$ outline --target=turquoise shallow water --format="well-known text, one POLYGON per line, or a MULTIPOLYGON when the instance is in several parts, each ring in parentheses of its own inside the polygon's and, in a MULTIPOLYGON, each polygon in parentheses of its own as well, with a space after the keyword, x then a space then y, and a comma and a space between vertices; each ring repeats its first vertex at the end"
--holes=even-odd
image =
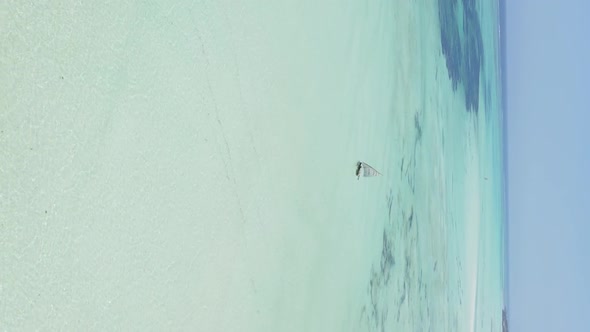
POLYGON ((501 325, 503 281, 502 182, 498 12, 495 2, 410 2, 304 1, 168 1, 156 3, 125 1, 109 4, 60 3, 1 5, 3 37, 0 58, 0 83, 7 88, 0 102, 0 264, 4 268, 0 282, 0 326, 10 330, 137 330, 271 331, 498 331, 501 325), (364 160, 383 173, 383 177, 355 179, 356 160, 364 160), (469 33, 457 28, 467 22, 469 33))
MULTIPOLYGON (((449 25, 477 24, 481 32, 479 41, 465 42, 468 35, 460 27, 458 36, 459 50, 454 53, 452 48, 440 54, 441 39, 432 40, 434 33, 438 37, 439 27, 433 24, 428 5, 419 9, 415 18, 416 26, 411 26, 409 30, 416 33, 415 40, 401 46, 394 54, 413 53, 409 58, 419 59, 415 67, 409 66, 411 79, 392 83, 392 88, 400 91, 393 102, 392 127, 389 132, 398 134, 398 144, 387 157, 389 178, 386 209, 378 217, 384 221, 383 239, 379 257, 372 267, 363 317, 367 330, 385 329, 459 331, 499 331, 502 327, 504 265, 503 260, 502 152, 501 141, 500 77, 497 4, 486 2, 473 3, 472 17, 467 17, 469 2, 465 1, 454 5, 450 2, 440 1, 437 16, 450 5, 454 16, 441 23, 449 25), (481 68, 474 79, 473 69, 463 63, 470 58, 478 58, 481 68), (469 50, 479 44, 480 51, 469 50), (400 106, 405 109, 404 116, 399 113, 400 106), (475 83, 477 93, 470 91, 475 83)), ((373 199, 378 200, 381 193, 371 193, 373 199)), ((398 75, 403 72, 402 66, 397 66, 398 75)))

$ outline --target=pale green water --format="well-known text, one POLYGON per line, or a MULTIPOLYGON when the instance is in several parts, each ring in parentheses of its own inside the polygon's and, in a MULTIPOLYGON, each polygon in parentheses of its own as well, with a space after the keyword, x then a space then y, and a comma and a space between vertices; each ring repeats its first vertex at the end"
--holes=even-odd
MULTIPOLYGON (((476 113, 467 111, 460 89, 455 94, 442 56, 437 3, 310 1, 174 1, 151 3, 125 1, 100 6, 71 2, 31 5, 16 3, 0 5, 3 47, 0 51, 0 83, 5 87, 0 103, 0 327, 10 330, 370 331, 462 331, 499 329, 502 305, 500 128, 497 119, 499 100, 493 98, 476 113), (378 169, 384 177, 356 180, 353 169, 360 158, 378 169)), ((497 45, 494 35, 496 13, 482 8, 481 22, 485 45, 497 45)), ((497 67, 489 60, 483 68, 493 96, 499 98, 497 67)))

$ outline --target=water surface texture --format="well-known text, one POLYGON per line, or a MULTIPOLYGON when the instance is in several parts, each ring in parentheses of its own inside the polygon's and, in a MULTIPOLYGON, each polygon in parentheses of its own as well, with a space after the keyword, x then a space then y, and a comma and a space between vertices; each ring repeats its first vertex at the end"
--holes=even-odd
POLYGON ((503 300, 503 196, 501 104, 497 3, 490 1, 147 1, 109 2, 8 2, 0 5, 0 86, 0 225, 0 328, 8 330, 59 330, 82 331, 127 330, 266 331, 501 331, 503 300), (357 180, 354 170, 359 159, 376 168, 383 176, 357 180))

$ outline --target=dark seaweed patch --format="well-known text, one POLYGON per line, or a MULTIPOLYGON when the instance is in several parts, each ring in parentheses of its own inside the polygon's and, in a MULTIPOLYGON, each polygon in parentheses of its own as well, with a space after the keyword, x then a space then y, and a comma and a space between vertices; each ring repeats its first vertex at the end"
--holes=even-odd
POLYGON ((415 113, 414 122, 416 133, 416 140, 415 138, 416 144, 421 141, 422 137, 422 129, 421 124, 419 118, 419 114, 417 113, 415 113))
POLYGON ((440 35, 442 51, 445 57, 448 73, 453 85, 455 91, 459 85, 463 85, 465 92, 465 106, 468 111, 478 111, 479 101, 479 88, 480 74, 483 62, 484 49, 480 23, 475 0, 461 0, 461 4, 456 0, 439 0, 439 15, 440 35), (458 25, 462 20, 463 26, 458 25))
POLYGON ((387 234, 385 230, 383 232, 383 243, 381 259, 380 265, 381 269, 381 274, 384 278, 386 284, 389 282, 391 271, 395 263, 395 260, 392 253, 392 240, 387 234))
POLYGON ((386 198, 388 210, 388 216, 390 222, 392 219, 392 211, 394 195, 393 196, 393 192, 390 188, 390 191, 386 198))

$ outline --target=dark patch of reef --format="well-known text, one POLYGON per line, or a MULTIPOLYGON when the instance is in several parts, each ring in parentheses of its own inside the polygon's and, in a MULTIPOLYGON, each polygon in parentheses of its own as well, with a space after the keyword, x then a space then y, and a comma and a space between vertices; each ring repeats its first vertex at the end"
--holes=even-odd
POLYGON ((446 59, 447 70, 455 91, 459 86, 463 86, 465 93, 465 106, 467 110, 477 112, 479 105, 479 95, 480 75, 483 64, 484 49, 480 23, 475 0, 439 0, 439 15, 440 35, 442 51, 446 59))

